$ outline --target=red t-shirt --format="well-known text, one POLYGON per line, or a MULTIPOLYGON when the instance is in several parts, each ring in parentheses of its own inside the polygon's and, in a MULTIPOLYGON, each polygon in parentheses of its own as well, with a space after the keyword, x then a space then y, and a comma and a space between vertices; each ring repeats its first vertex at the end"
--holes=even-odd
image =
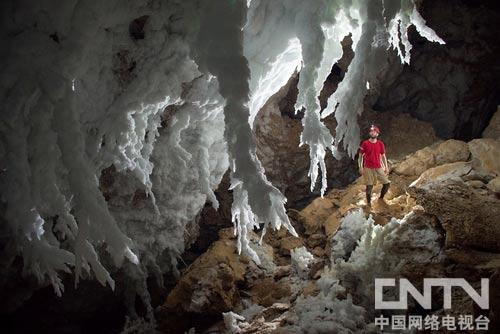
POLYGON ((382 167, 381 162, 381 155, 385 153, 385 147, 384 143, 380 140, 378 140, 374 143, 368 140, 366 140, 361 143, 359 153, 364 155, 364 167, 373 169, 377 169, 382 167))

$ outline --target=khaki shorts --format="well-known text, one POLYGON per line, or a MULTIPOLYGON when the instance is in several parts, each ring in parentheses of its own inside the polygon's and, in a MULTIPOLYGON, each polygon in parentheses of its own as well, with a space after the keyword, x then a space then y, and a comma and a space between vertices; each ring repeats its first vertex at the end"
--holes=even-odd
POLYGON ((363 176, 364 176, 364 180, 366 185, 375 185, 377 180, 384 184, 390 183, 390 181, 387 176, 384 172, 383 168, 373 169, 364 167, 363 176))

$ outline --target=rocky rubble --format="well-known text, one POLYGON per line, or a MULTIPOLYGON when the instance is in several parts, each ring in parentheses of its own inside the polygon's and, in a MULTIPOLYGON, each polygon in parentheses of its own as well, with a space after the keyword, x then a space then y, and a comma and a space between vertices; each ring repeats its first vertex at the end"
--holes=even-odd
MULTIPOLYGON (((264 319, 269 319, 276 304, 292 295, 291 287, 287 282, 292 268, 276 266, 273 259, 274 249, 268 244, 258 245, 258 237, 254 235, 254 249, 257 253, 262 263, 260 267, 245 256, 237 254, 235 239, 232 229, 222 229, 219 233, 219 239, 212 244, 209 249, 193 262, 185 271, 176 285, 169 294, 165 302, 157 311, 161 331, 165 333, 179 333, 192 327, 201 328, 207 328, 209 324, 217 323, 210 330, 220 330, 221 324, 219 320, 222 313, 237 310, 242 310, 251 305, 257 305, 261 315, 264 319)), ((285 309, 287 304, 276 307, 280 309, 285 309)))

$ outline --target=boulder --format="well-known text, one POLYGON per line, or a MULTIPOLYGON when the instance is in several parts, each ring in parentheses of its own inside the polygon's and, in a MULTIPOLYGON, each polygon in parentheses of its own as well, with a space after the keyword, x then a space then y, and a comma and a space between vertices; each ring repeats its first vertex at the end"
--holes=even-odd
POLYGON ((497 109, 497 110, 490 121, 490 122, 486 129, 483 131, 482 136, 483 138, 487 138, 500 139, 500 105, 497 109))
POLYGON ((430 168, 444 164, 462 161, 466 161, 469 159, 470 153, 467 143, 460 141, 451 139, 434 146, 426 147, 416 152, 394 167, 394 171, 399 174, 410 176, 417 176, 430 168))
POLYGON ((438 145, 434 153, 436 165, 460 161, 465 161, 469 160, 470 152, 468 148, 467 143, 458 140, 450 139, 438 145))
POLYGON ((277 267, 273 276, 275 280, 278 280, 286 276, 289 276, 291 272, 291 265, 284 265, 286 266, 281 266, 277 267))
POLYGON ((461 180, 461 177, 469 173, 472 169, 472 162, 455 162, 431 168, 422 173, 420 177, 409 186, 424 187, 430 184, 440 181, 448 179, 454 179, 461 180))
POLYGON ((500 140, 497 140, 489 138, 484 138, 480 139, 475 139, 469 142, 468 145, 472 155, 473 168, 479 172, 495 175, 493 176, 500 176, 500 140))
POLYGON ((449 178, 428 183, 424 186, 414 185, 407 190, 415 198, 417 203, 423 207, 427 213, 436 216, 446 232, 446 244, 447 248, 456 247, 460 248, 469 247, 487 251, 500 252, 500 224, 497 223, 500 216, 500 202, 490 193, 486 193, 471 187, 460 180, 449 178))
POLYGON ((299 219, 302 223, 305 230, 305 235, 311 235, 322 231, 324 221, 329 217, 336 208, 334 204, 327 196, 323 198, 317 198, 299 213, 299 219))
POLYGON ((435 166, 435 159, 433 153, 433 149, 430 147, 426 147, 420 150, 419 150, 400 163, 395 166, 394 169, 395 172, 402 175, 415 176, 419 175, 430 167, 435 166))
POLYGON ((319 257, 324 257, 326 254, 325 250, 321 247, 318 246, 314 248, 311 252, 314 256, 319 257))

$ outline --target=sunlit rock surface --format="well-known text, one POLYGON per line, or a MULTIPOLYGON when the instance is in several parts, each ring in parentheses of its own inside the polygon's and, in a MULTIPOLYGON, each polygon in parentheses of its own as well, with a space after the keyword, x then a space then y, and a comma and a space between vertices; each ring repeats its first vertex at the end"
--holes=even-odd
POLYGON ((483 139, 475 139, 469 142, 469 148, 471 152, 472 158, 472 162, 475 169, 479 172, 493 175, 494 176, 500 176, 500 140, 496 140, 488 138, 483 139))
POLYGON ((405 160, 395 166, 395 172, 402 175, 415 176, 419 175, 428 169, 442 164, 468 160, 470 153, 467 143, 456 140, 449 140, 432 146, 426 147, 412 154, 405 160))

